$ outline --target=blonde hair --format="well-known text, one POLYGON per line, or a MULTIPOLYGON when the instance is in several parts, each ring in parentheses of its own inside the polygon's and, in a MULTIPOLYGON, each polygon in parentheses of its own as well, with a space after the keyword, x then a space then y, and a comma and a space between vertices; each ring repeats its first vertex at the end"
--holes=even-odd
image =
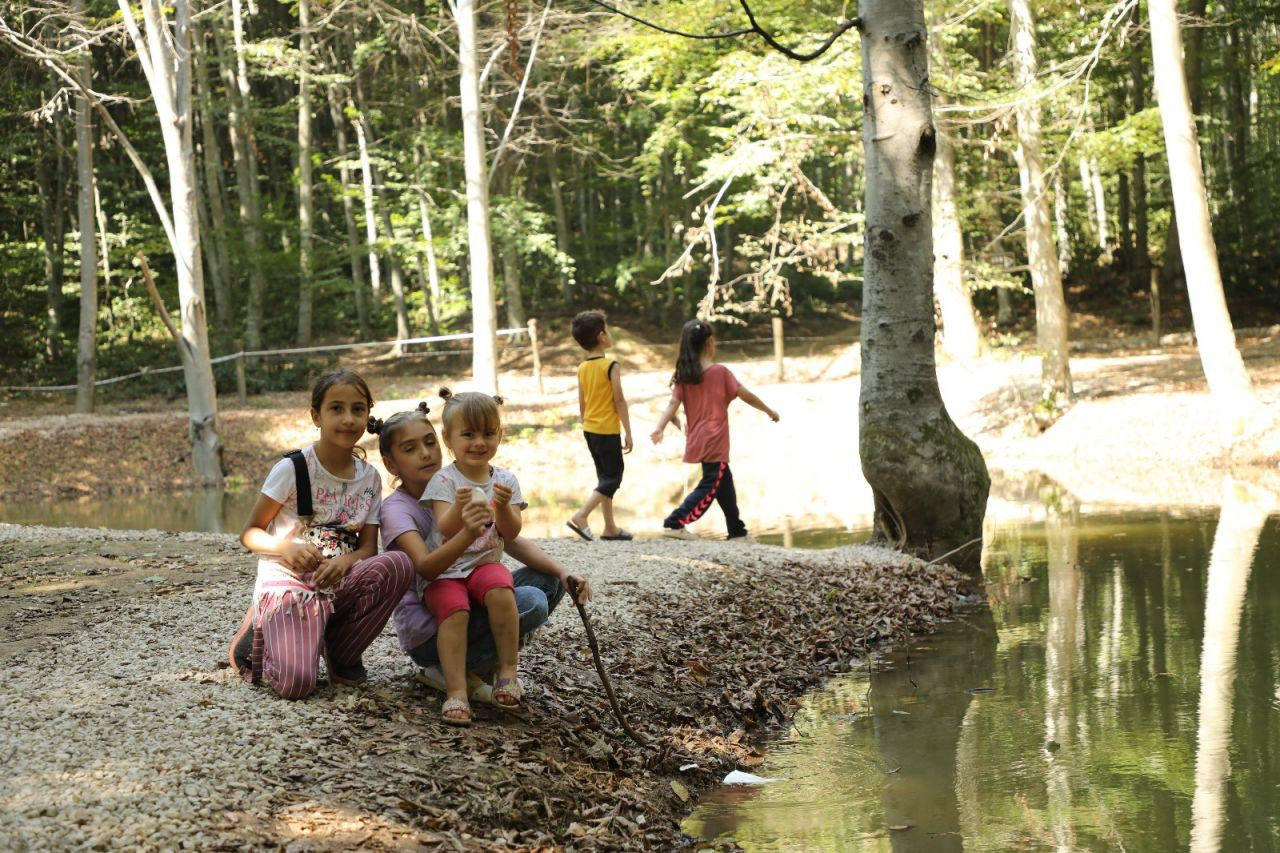
POLYGON ((445 401, 441 415, 442 427, 448 433, 461 418, 460 423, 473 429, 496 430, 501 428, 501 417, 499 408, 504 402, 500 396, 487 394, 480 392, 464 392, 455 394, 447 388, 441 388, 438 395, 445 401))

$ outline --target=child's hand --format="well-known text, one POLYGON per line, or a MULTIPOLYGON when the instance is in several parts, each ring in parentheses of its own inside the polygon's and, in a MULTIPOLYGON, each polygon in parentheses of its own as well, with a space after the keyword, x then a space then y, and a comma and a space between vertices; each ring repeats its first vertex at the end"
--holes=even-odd
POLYGON ((633 442, 631 434, 627 431, 623 443, 623 453, 631 453, 633 449, 633 442))
POLYGON ((499 506, 507 506, 512 496, 512 489, 500 483, 496 482, 493 484, 494 498, 495 503, 499 506))
POLYGON ((468 501, 462 504, 460 513, 465 530, 474 537, 480 537, 487 526, 492 520, 492 511, 486 504, 468 501))
POLYGON ((314 581, 318 588, 329 588, 339 583, 356 560, 353 554, 343 554, 323 561, 315 571, 314 581))
POLYGON ((575 588, 577 593, 574 599, 577 603, 585 604, 592 599, 592 590, 589 580, 583 575, 566 573, 561 579, 561 582, 572 597, 575 588))
POLYGON ((661 428, 656 428, 650 435, 651 439, 654 444, 659 444, 662 439, 664 430, 661 428))
POLYGON ((323 558, 321 553, 315 545, 308 542, 299 542, 289 541, 284 544, 280 551, 279 562, 295 576, 300 577, 314 570, 321 563, 323 558))
POLYGON ((768 409, 767 413, 772 422, 778 422, 780 418, 779 414, 773 409, 768 409))

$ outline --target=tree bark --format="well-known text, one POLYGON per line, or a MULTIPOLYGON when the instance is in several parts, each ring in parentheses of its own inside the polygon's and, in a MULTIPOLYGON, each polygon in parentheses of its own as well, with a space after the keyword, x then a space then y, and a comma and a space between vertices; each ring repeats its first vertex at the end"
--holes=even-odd
MULTIPOLYGON (((523 328, 526 324, 526 318, 520 280, 520 260, 517 241, 516 228, 509 225, 503 229, 501 244, 502 269, 507 323, 507 328, 523 328)), ((511 196, 516 183, 514 176, 518 166, 518 162, 513 155, 501 161, 496 178, 496 189, 500 195, 511 196)))
MULTIPOLYGON (((564 257, 570 256, 569 230, 568 219, 561 186, 557 162, 558 153, 555 147, 550 146, 545 156, 556 227, 557 247, 564 257)), ((573 300, 572 281, 567 272, 559 264, 558 278, 561 299, 566 306, 571 305, 573 300)))
POLYGON ((1228 435, 1238 435, 1246 428, 1255 404, 1248 375, 1238 351, 1223 292, 1214 239, 1212 233, 1197 135, 1182 66, 1182 47, 1175 0, 1148 0, 1153 56, 1155 86, 1160 106, 1181 250, 1198 349, 1210 390, 1228 435))
POLYGON ((1103 262, 1110 265, 1112 259, 1112 255, 1105 193, 1101 175, 1099 161, 1095 158, 1090 158, 1088 165, 1095 211, 1097 239, 1103 262))
POLYGON ((367 256, 374 314, 380 313, 381 283, 381 273, 377 253, 377 232, 374 190, 373 168, 369 152, 369 142, 366 131, 366 122, 362 105, 349 100, 348 105, 352 112, 351 122, 356 134, 357 145, 361 170, 367 256))
POLYGON ((61 121, 55 117, 52 123, 51 151, 36 151, 37 177, 42 201, 42 224, 46 294, 45 356, 51 364, 60 357, 60 340, 62 324, 66 219, 66 171, 61 121))
MULTIPOLYGON (((93 412, 95 402, 96 334, 98 310, 95 190, 93 163, 93 127, 88 98, 82 92, 77 99, 76 124, 78 199, 78 224, 80 235, 80 305, 77 347, 77 384, 75 410, 79 413, 93 412)), ((83 87, 89 89, 92 73, 91 54, 87 46, 76 62, 76 72, 83 87)), ((84 0, 73 0, 73 16, 83 22, 85 14, 84 0)))
POLYGON ((1051 227, 1042 156, 1039 101, 1029 95, 1036 88, 1036 67, 1034 23, 1027 0, 1010 0, 1010 25, 1015 83, 1022 93, 1016 112, 1018 143, 1017 149, 1028 259, 1036 305, 1037 347, 1041 354, 1041 399, 1036 408, 1037 419, 1043 427, 1052 423, 1073 399, 1068 346, 1068 319, 1051 227))
POLYGON ((1071 251, 1070 233, 1068 227, 1068 197, 1067 186, 1063 178, 1063 169, 1057 169, 1054 173, 1053 183, 1054 203, 1054 218, 1057 236, 1058 267, 1060 275, 1066 277, 1070 269, 1071 251))
MULTIPOLYGON (((1151 276, 1149 272, 1151 265, 1150 235, 1147 223, 1147 156, 1140 153, 1133 160, 1133 262, 1130 268, 1130 285, 1135 292, 1150 286, 1151 276)), ((1142 56, 1142 40, 1136 38, 1129 54, 1129 73, 1133 80, 1133 112, 1138 114, 1147 108, 1147 91, 1146 64, 1142 56)), ((1137 31, 1140 19, 1136 5, 1133 11, 1133 29, 1137 31)), ((1177 223, 1170 219, 1169 234, 1177 234, 1177 223)))
MULTIPOLYGON (((403 265, 400 260, 398 247, 396 243, 396 235, 390 213, 390 205, 383 191, 379 195, 380 211, 387 240, 387 245, 385 255, 390 274, 389 276, 395 311, 397 340, 404 340, 411 336, 405 296, 403 265)), ((397 343, 392 351, 398 354, 401 350, 401 346, 397 343)))
POLYGON ((299 221, 299 292, 296 343, 298 347, 310 346, 312 328, 312 314, 314 283, 314 240, 313 231, 314 209, 312 155, 312 126, 309 64, 311 51, 310 17, 308 0, 298 0, 300 64, 298 86, 298 152, 299 174, 298 201, 299 221))
POLYGON ((498 385, 496 339, 496 308, 494 300, 492 250, 489 216, 488 178, 484 138, 484 119, 480 102, 477 59, 475 0, 457 0, 455 12, 459 41, 460 91, 464 146, 464 154, 473 327, 473 353, 472 378, 479 391, 497 393, 498 385))
POLYGON ((948 560, 968 572, 980 572, 982 524, 990 482, 980 451, 953 423, 941 398, 936 377, 932 289, 931 183, 936 137, 932 121, 923 1, 861 0, 864 108, 863 134, 866 171, 865 284, 863 298, 859 447, 863 472, 874 493, 876 538, 935 557, 954 551, 948 560))
POLYGON ((949 132, 940 127, 937 131, 937 150, 934 165, 933 195, 934 287, 942 318, 942 348, 950 357, 961 360, 973 359, 981 355, 982 339, 969 290, 964 280, 964 258, 963 237, 958 217, 955 190, 955 155, 954 142, 949 132))
MULTIPOLYGON (((221 329, 229 330, 233 321, 230 278, 232 269, 227 244, 227 219, 219 147, 215 130, 207 55, 193 55, 196 78, 196 92, 202 136, 202 161, 205 180, 203 209, 207 210, 211 234, 203 241, 214 295, 215 320, 221 329)), ((205 43, 198 24, 192 34, 202 51, 205 43)))
POLYGON ((359 338, 362 342, 371 339, 368 309, 366 303, 366 280, 361 256, 362 252, 355 220, 351 175, 348 165, 349 152, 345 130, 346 125, 335 86, 330 85, 327 89, 331 118, 334 128, 339 160, 339 177, 348 251, 348 257, 354 289, 354 297, 357 315, 359 338))
MULTIPOLYGON (((242 234, 247 251, 247 277, 249 285, 246 302, 245 345, 249 350, 261 349, 262 300, 266 287, 263 269, 262 222, 257 162, 252 143, 251 95, 244 56, 242 16, 240 0, 232 0, 235 66, 223 62, 221 70, 228 99, 228 121, 237 181, 237 193, 242 234)), ((220 42, 217 26, 211 28, 216 44, 220 42)), ((219 44, 219 54, 224 52, 219 44)))
POLYGON ((160 0, 142 0, 147 36, 138 31, 128 0, 119 0, 119 5, 142 65, 159 119, 169 175, 170 198, 174 240, 173 249, 178 282, 181 328, 178 346, 183 366, 188 402, 193 465, 203 485, 220 486, 224 475, 221 440, 218 434, 216 396, 207 337, 198 218, 196 208, 196 173, 192 137, 193 111, 191 77, 191 8, 188 0, 174 0, 175 19, 171 28, 160 0))

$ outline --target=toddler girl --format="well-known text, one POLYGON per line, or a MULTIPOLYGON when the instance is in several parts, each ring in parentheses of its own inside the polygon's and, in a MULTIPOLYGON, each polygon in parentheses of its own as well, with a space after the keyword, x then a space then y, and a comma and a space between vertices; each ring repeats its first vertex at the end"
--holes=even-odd
POLYGON ((486 607, 499 659, 492 700, 500 706, 518 706, 523 694, 517 675, 519 623, 511 574, 501 562, 504 540, 513 540, 521 533, 521 510, 526 506, 514 474, 490 464, 502 439, 499 398, 474 391, 455 395, 443 388, 439 394, 445 401, 441 422, 444 441, 455 461, 431 478, 421 500, 430 504, 439 537, 454 537, 467 523, 466 509, 478 499, 493 510, 492 520, 454 563, 424 587, 422 599, 439 624, 438 649, 446 684, 445 712, 468 708, 465 664, 468 620, 472 603, 486 607))
POLYGON ((381 478, 356 446, 365 430, 373 402, 368 386, 358 374, 348 370, 333 370, 320 375, 312 391, 310 417, 320 431, 318 441, 278 462, 270 472, 241 535, 241 542, 259 557, 253 601, 228 651, 229 662, 246 680, 256 684, 264 680, 281 698, 303 699, 315 690, 320 655, 324 654, 331 683, 360 684, 367 679, 361 655, 382 630, 414 574, 410 559, 404 553, 377 554, 377 530, 381 500, 381 478))
POLYGON ((655 444, 661 441, 666 424, 674 418, 679 407, 685 405, 686 445, 684 461, 702 464, 702 477, 697 486, 665 520, 663 535, 679 539, 697 538, 686 527, 701 517, 714 501, 718 502, 725 516, 730 540, 747 538, 747 529, 740 517, 729 459, 730 445, 728 407, 736 398, 765 413, 776 423, 780 416, 739 382, 728 368, 715 363, 715 339, 710 325, 695 318, 682 327, 677 364, 671 380, 672 396, 650 438, 655 444))
MULTIPOLYGON (((438 541, 431 509, 419 500, 441 463, 441 448, 423 402, 418 407, 370 424, 370 431, 379 435, 379 446, 386 469, 401 482, 384 501, 381 511, 381 532, 384 549, 402 551, 410 556, 424 585, 443 573, 481 532, 492 517, 490 508, 470 500, 470 487, 458 488, 456 496, 463 515, 464 528, 433 551, 430 544, 438 541)), ((579 599, 585 603, 590 597, 590 585, 585 577, 573 574, 533 543, 519 537, 504 544, 506 550, 529 567, 519 569, 512 575, 521 638, 545 623, 573 579, 577 582, 579 599)), ((442 690, 445 684, 440 665, 437 624, 415 587, 408 589, 397 606, 393 617, 401 647, 422 668, 419 679, 442 690)), ((468 613, 465 668, 472 700, 492 693, 480 678, 498 666, 498 655, 486 608, 468 613)), ((471 719, 470 709, 456 702, 441 716, 450 725, 467 725, 471 719)))

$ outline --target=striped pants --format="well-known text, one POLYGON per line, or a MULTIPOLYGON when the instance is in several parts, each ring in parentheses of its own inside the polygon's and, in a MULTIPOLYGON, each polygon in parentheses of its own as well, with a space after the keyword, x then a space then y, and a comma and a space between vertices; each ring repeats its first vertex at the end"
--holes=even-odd
POLYGON ((264 680, 281 698, 304 699, 316 689, 320 654, 325 652, 330 665, 345 668, 359 665, 363 652, 382 631, 395 606, 413 580, 414 570, 409 557, 402 552, 387 552, 361 561, 353 566, 336 586, 332 597, 286 590, 273 600, 263 596, 255 606, 251 681, 264 680))
POLYGON ((685 498, 681 505, 664 520, 664 527, 675 529, 685 527, 697 520, 708 510, 713 502, 718 502, 725 516, 729 538, 736 538, 747 535, 747 529, 740 517, 732 473, 727 462, 702 462, 702 477, 695 489, 685 498))

